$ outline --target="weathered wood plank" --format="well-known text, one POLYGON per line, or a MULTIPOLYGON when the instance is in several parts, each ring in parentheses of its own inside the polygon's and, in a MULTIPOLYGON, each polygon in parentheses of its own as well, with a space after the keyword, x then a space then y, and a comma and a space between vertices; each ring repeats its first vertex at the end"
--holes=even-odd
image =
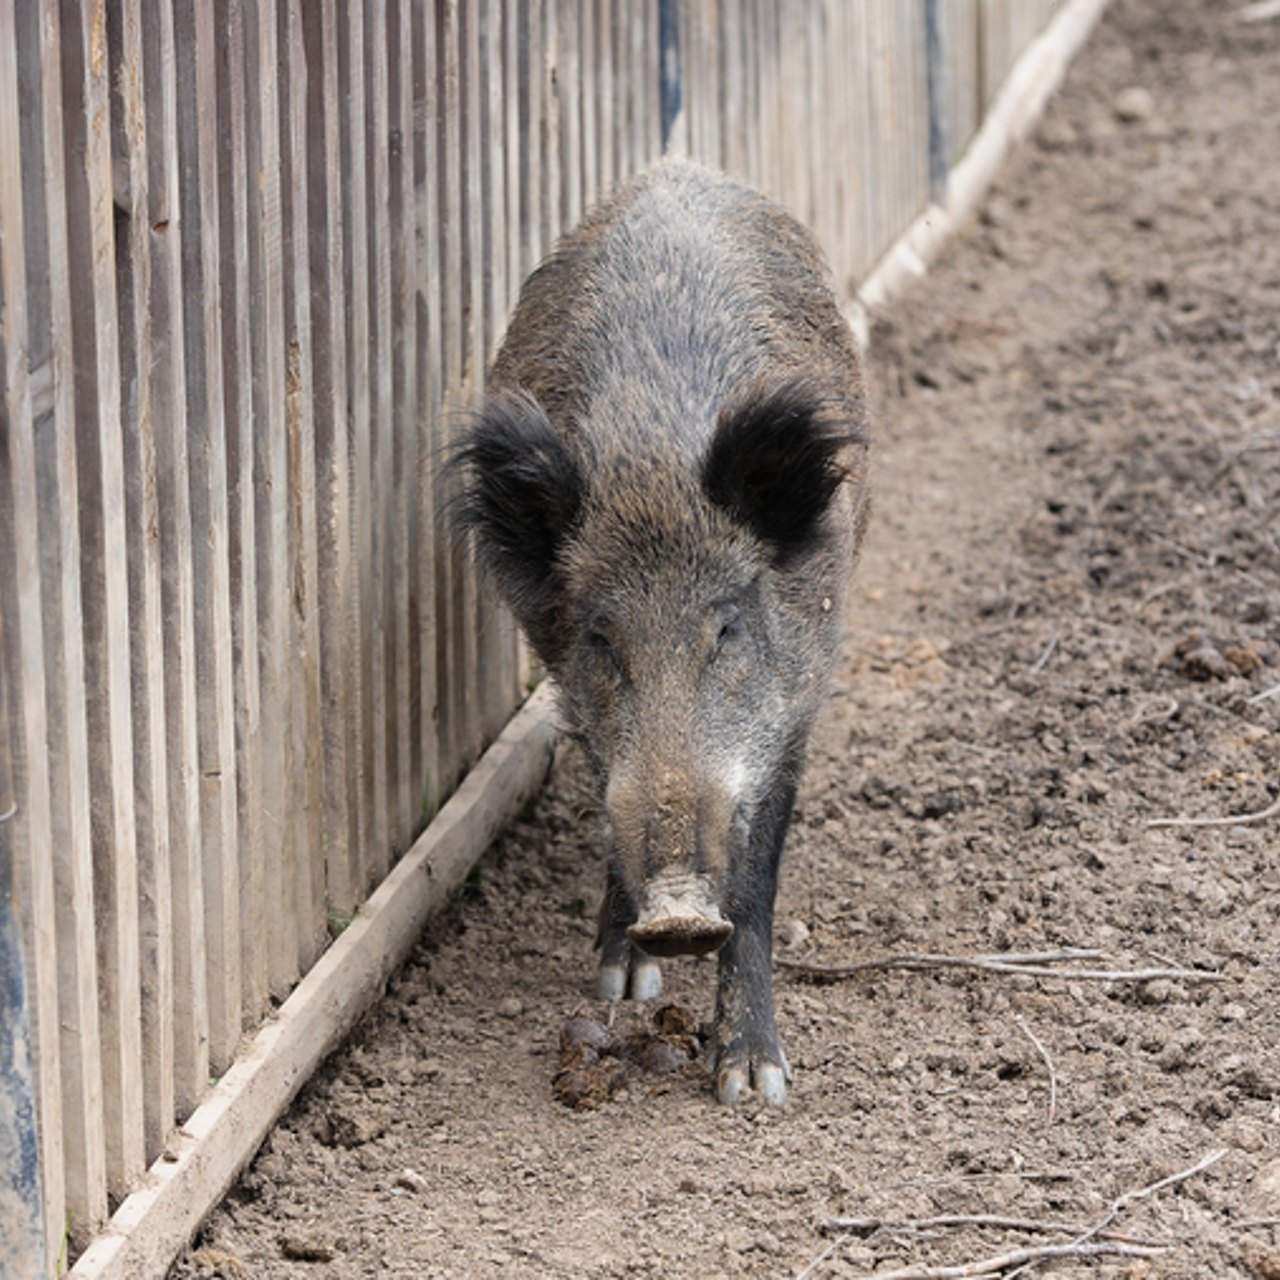
POLYGON ((122 99, 118 128, 127 175, 128 216, 125 242, 119 246, 121 379, 125 388, 125 472, 132 676, 135 815, 137 850, 137 900, 140 1063, 133 1070, 137 1094, 131 1101, 131 1121, 141 1126, 143 1166, 158 1157, 174 1115, 173 1066, 170 854, 167 822, 168 790, 165 767, 164 648, 159 547, 150 533, 160 526, 154 385, 166 376, 173 349, 164 332, 156 333, 154 297, 171 273, 177 228, 172 226, 169 184, 172 132, 172 27, 167 12, 157 22, 145 22, 140 3, 122 5, 114 79, 122 99), (160 49, 168 32, 167 63, 160 49))
POLYGON ((375 556, 372 429, 373 389, 368 372, 372 338, 370 309, 369 140, 365 4, 351 2, 339 16, 340 102, 344 103, 342 163, 345 239, 350 251, 345 257, 347 318, 349 464, 352 474, 350 517, 354 552, 351 585, 353 639, 355 643, 357 751, 355 762, 360 788, 360 892, 362 897, 377 880, 387 860, 387 803, 378 783, 385 763, 382 724, 378 715, 386 692, 381 683, 382 658, 376 629, 379 621, 373 578, 375 556))
MULTIPOLYGON (((463 152, 464 89, 461 53, 464 0, 447 0, 436 33, 438 96, 437 188, 439 200, 435 230, 438 236, 437 287, 439 291, 440 401, 437 410, 437 448, 442 455, 448 448, 454 426, 453 417, 463 405, 462 391, 468 342, 467 290, 470 278, 466 258, 463 152)), ((465 664, 471 622, 464 593, 465 564, 443 537, 436 545, 436 617, 438 701, 443 790, 451 792, 464 756, 473 718, 474 674, 465 664)), ((532 141, 522 152, 522 159, 540 170, 540 148, 532 141)), ((537 44, 525 47, 526 61, 538 58, 537 44)), ((521 71, 533 79, 531 69, 521 71)))
POLYGON ((41 198, 45 165, 61 155, 57 137, 42 151, 39 127, 50 115, 57 122, 44 81, 46 47, 40 41, 40 10, 33 6, 0 6, 0 133, 21 143, 0 149, 0 350, 6 432, 0 444, 0 552, 4 557, 0 597, 9 625, 0 659, 5 662, 12 724, 4 726, 14 754, 17 810, 12 818, 19 897, 26 905, 23 929, 39 1118, 39 1153, 43 1185, 44 1234, 49 1266, 53 1265, 67 1210, 57 946, 52 785, 46 682, 48 678, 42 629, 40 510, 31 368, 37 354, 52 367, 46 316, 43 351, 38 351, 31 325, 26 262, 29 244, 48 251, 43 198, 32 200, 35 217, 28 223, 22 197, 25 182, 41 198))
POLYGON ((414 479, 417 462, 417 310, 414 304, 417 240, 412 220, 415 212, 413 126, 415 67, 420 55, 413 37, 411 5, 403 0, 389 13, 388 110, 389 163, 388 201, 391 308, 389 342, 391 348, 393 421, 390 445, 392 455, 391 546, 389 588, 394 607, 392 696, 398 707, 395 755, 397 763, 396 853, 406 847, 421 827, 421 691, 416 651, 416 601, 412 586, 417 526, 414 479))
MULTIPOLYGON (((220 267, 218 139, 210 121, 199 123, 187 160, 193 183, 184 213, 198 210, 198 222, 181 228, 188 264, 198 259, 197 278, 205 304, 198 312, 187 311, 185 457, 191 540, 191 612, 194 646, 194 684, 200 820, 204 955, 196 960, 204 965, 208 1005, 208 1051, 211 1071, 219 1075, 232 1061, 241 1030, 241 930, 233 670, 231 647, 225 642, 232 632, 230 543, 220 267)), ((198 65, 196 91, 200 103, 216 106, 216 51, 222 44, 217 26, 211 22, 203 55, 198 65)))
POLYGON ((369 272, 369 346, 365 370, 370 383, 369 480, 368 506, 361 517, 369 526, 371 560, 365 567, 374 622, 371 679, 374 734, 373 787, 383 835, 370 851, 375 881, 381 881, 401 845, 400 788, 398 750, 401 695, 397 687, 396 644, 398 603, 393 570, 395 544, 399 534, 394 521, 394 432, 391 314, 391 259, 388 216, 390 178, 388 161, 389 113, 385 6, 374 2, 365 8, 366 174, 368 202, 369 272))
POLYGON ((289 347, 285 305, 285 258, 281 186, 281 102, 275 16, 271 4, 256 9, 257 23, 245 28, 246 119, 249 163, 249 241, 252 276, 254 356, 254 492, 256 497, 258 646, 266 855, 266 885, 269 916, 268 981, 273 996, 283 999, 299 975, 298 884, 302 869, 299 772, 293 750, 293 680, 290 667, 294 581, 294 550, 291 533, 288 401, 289 347))
MULTIPOLYGON (((415 214, 418 256, 413 286, 420 346, 415 497, 420 514, 415 581, 418 605, 414 621, 417 629, 415 654, 422 680, 422 812, 428 822, 442 804, 447 755, 440 722, 445 694, 440 654, 445 644, 437 603, 442 596, 441 571, 447 561, 441 552, 433 461, 440 457, 444 376, 442 343, 443 299, 439 284, 441 198, 438 186, 442 140, 439 126, 443 91, 440 75, 439 31, 435 21, 424 21, 414 43, 419 49, 414 108, 415 214)), ((509 261, 518 260, 518 236, 511 234, 509 261)), ((508 33, 513 30, 514 14, 506 15, 508 33)), ((519 155, 513 151, 510 163, 519 164, 519 155)))
MULTIPOLYGON (((90 758, 87 721, 85 579, 102 570, 101 495, 79 454, 102 447, 95 404, 97 363, 95 256, 102 244, 92 225, 95 210, 88 148, 89 64, 93 32, 84 11, 62 15, 47 7, 42 16, 42 89, 46 152, 44 186, 49 328, 54 374, 52 413, 37 434, 37 467, 43 526, 41 573, 47 594, 44 641, 48 707, 48 749, 51 759, 54 876, 66 1208, 73 1216, 73 1241, 83 1243, 105 1218, 107 1162, 93 890, 93 832, 90 810, 90 771, 106 764, 100 755, 90 758), (88 566, 81 564, 81 537, 88 538, 88 566), (76 492, 83 475, 88 491, 76 492)), ((97 786, 109 786, 109 774, 96 773, 97 786)), ((104 639, 101 625, 93 638, 104 639)))
POLYGON ((307 65, 307 148, 310 178, 310 265, 312 312, 312 406, 315 436, 318 642, 321 685, 322 753, 324 772, 324 836, 327 909, 340 921, 350 917, 363 894, 365 880, 361 859, 358 692, 353 594, 352 481, 348 450, 348 373, 345 289, 347 247, 343 211, 343 131, 340 113, 339 22, 336 0, 301 8, 302 35, 307 65))
MULTIPOLYGON (((180 1116, 192 1111, 207 1085, 209 1070, 209 1019, 204 916, 193 594, 193 560, 186 422, 191 410, 192 363, 208 359, 204 344, 207 279, 201 237, 203 211, 195 166, 179 165, 179 212, 181 239, 181 276, 170 299, 174 309, 168 323, 183 334, 183 359, 172 364, 173 382, 152 389, 165 399, 152 405, 158 421, 183 424, 184 429, 157 432, 158 491, 160 496, 167 739, 173 938, 175 1102, 180 1116)), ((180 154, 198 156, 203 104, 201 61, 214 62, 214 14, 210 3, 175 13, 174 44, 177 121, 180 154)))
POLYGON ((293 682, 292 748, 297 778, 295 800, 299 807, 293 820, 298 836, 298 965, 305 973, 327 944, 323 740, 318 599, 319 561, 317 523, 316 438, 311 288, 307 77, 306 54, 301 28, 301 0, 286 0, 277 7, 279 62, 282 74, 282 143, 285 307, 288 350, 287 404, 291 544, 294 549, 290 647, 293 682))

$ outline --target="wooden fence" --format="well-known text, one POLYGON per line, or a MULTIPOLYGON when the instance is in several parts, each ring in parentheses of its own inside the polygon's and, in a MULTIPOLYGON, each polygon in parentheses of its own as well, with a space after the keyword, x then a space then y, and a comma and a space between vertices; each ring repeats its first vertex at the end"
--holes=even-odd
POLYGON ((16 891, 38 1123, 35 1141, 49 1270, 86 1244, 236 1052, 403 852, 519 701, 525 674, 512 622, 489 604, 437 528, 435 463, 481 380, 521 278, 596 198, 670 146, 739 173, 787 203, 819 233, 848 292, 927 202, 1022 46, 1047 20, 1049 0, 117 0, 0 0, 0 747, 1 892, 16 891))

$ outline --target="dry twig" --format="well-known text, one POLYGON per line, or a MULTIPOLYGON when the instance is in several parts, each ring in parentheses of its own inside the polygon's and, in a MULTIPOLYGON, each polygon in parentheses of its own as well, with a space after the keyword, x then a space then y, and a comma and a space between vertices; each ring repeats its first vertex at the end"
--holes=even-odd
POLYGON ((1035 954, 961 957, 923 953, 906 952, 840 965, 825 965, 810 961, 776 957, 774 963, 782 968, 833 981, 853 976, 859 973, 885 969, 924 970, 939 968, 965 968, 1008 974, 1102 981, 1147 981, 1155 979, 1175 979, 1185 981, 1226 981, 1225 975, 1208 971, 1178 968, 1166 968, 1137 970, 1055 969, 1048 967, 1053 962, 1099 956, 1101 951, 1070 951, 1035 954))
POLYGON ((1180 705, 1177 699, 1171 697, 1166 699, 1161 699, 1155 704, 1147 704, 1133 715, 1131 722, 1136 725, 1168 721, 1178 712, 1180 705))
MULTIPOLYGON (((886 1223, 880 1218, 863 1219, 844 1217, 827 1218, 820 1223, 820 1230, 840 1230, 846 1232, 845 1240, 852 1235, 869 1237, 879 1231, 925 1231, 945 1227, 973 1226, 1008 1231, 1055 1233, 1077 1236, 1087 1229, 1078 1224, 984 1214, 953 1214, 921 1219, 913 1219, 897 1224, 886 1223)), ((1165 1242, 1109 1231, 1097 1232, 1099 1238, 1156 1248, 1170 1246, 1165 1242)))
POLYGON ((824 1261, 852 1237, 846 1234, 839 1238, 830 1245, 816 1258, 805 1267, 797 1276, 795 1280, 804 1280, 824 1261))
POLYGON ((1057 1245, 1047 1244, 1016 1249, 985 1259, 957 1265, 913 1265, 889 1271, 877 1271, 865 1280, 977 1280, 981 1277, 991 1277, 1009 1269, 1056 1258, 1105 1256, 1138 1257, 1158 1256, 1162 1251, 1162 1247, 1127 1244, 1108 1240, 1081 1244, 1072 1243, 1057 1245))
POLYGON ((1039 1053, 1048 1070, 1050 1083, 1050 1097, 1047 1123, 1052 1125, 1056 1117, 1057 1083, 1056 1071, 1053 1063, 1045 1047, 1025 1023, 1021 1015, 1015 1015, 1015 1023, 1027 1037, 1039 1053))
POLYGON ((1247 699, 1247 705, 1253 705, 1258 704, 1268 699, 1280 697, 1280 683, 1247 699))
POLYGON ((1238 20, 1251 23, 1265 21, 1273 18, 1280 17, 1280 0, 1255 0, 1255 3, 1248 4, 1237 12, 1238 20))
POLYGON ((1250 814, 1213 818, 1176 817, 1172 818, 1150 819, 1147 823, 1148 828, 1195 827, 1217 827, 1246 824, 1266 820, 1280 814, 1280 798, 1266 809, 1250 814))
POLYGON ((1098 1236, 1110 1225, 1124 1208, 1137 1201, 1145 1199, 1158 1191, 1189 1179, 1205 1171, 1229 1154, 1229 1149, 1224 1148, 1211 1153, 1189 1168, 1173 1174, 1137 1191, 1126 1193, 1114 1201, 1108 1213, 1098 1224, 1082 1235, 1072 1243, 1080 1244, 1098 1236))
MULTIPOLYGON (((912 1265, 890 1271, 878 1271, 864 1280, 974 1280, 1006 1273, 1016 1274, 1043 1261, 1066 1257, 1118 1256, 1139 1258, 1157 1256, 1172 1245, 1119 1236, 1108 1229, 1125 1207, 1203 1172, 1228 1155, 1228 1149, 1220 1149, 1199 1160, 1195 1165, 1116 1199, 1103 1219, 1067 1244, 1023 1247, 977 1261, 952 1265, 912 1265)), ((959 1215, 910 1221, 906 1226, 913 1229, 952 1225, 994 1226, 1012 1230, 1077 1230, 1065 1224, 1013 1219, 982 1215, 959 1215)), ((822 1226, 854 1228, 852 1232, 840 1237, 800 1273, 799 1280, 811 1274, 819 1264, 850 1239, 852 1234, 866 1234, 858 1228, 888 1229, 877 1220, 829 1219, 822 1226)))
POLYGON ((1044 669, 1055 651, 1060 641, 1060 635, 1055 634, 1049 644, 1036 662, 1031 668, 1032 674, 1037 674, 1044 669))

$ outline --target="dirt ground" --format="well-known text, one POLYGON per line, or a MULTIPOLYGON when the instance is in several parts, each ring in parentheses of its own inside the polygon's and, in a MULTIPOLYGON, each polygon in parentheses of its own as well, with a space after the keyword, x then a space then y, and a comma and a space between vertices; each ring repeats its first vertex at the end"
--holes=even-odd
MULTIPOLYGON (((1035 1273, 1065 1277, 1280 1277, 1280 813, 1230 825, 1149 827, 1150 819, 1263 814, 1280 796, 1280 20, 1245 25, 1223 0, 1116 0, 1035 135, 1016 152, 982 213, 911 298, 877 325, 870 367, 877 408, 876 512, 861 568, 845 657, 800 798, 779 896, 777 1003, 795 1081, 786 1109, 717 1107, 698 1068, 661 1075, 631 1064, 619 1090, 595 1109, 572 1110, 552 1092, 566 1018, 608 1016, 595 997, 594 921, 602 885, 583 779, 571 754, 562 755, 548 791, 488 856, 454 912, 427 936, 358 1034, 309 1085, 173 1273, 174 1277, 853 1277, 875 1272, 931 1276, 1018 1250, 1073 1246, 1075 1254, 1036 1262, 1035 1273), (926 962, 819 977, 791 965, 845 966, 909 953, 954 958, 1089 950, 1091 955, 1035 961, 1049 976, 926 962)), ((715 961, 668 962, 664 1000, 710 1018, 715 961)), ((654 1008, 623 1006, 614 1031, 648 1027, 654 1008)))

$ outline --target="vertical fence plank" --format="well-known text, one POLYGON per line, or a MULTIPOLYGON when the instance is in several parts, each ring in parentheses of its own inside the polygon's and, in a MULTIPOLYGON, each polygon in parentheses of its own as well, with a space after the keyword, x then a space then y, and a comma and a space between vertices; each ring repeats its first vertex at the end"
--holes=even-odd
POLYGON ((132 1121, 141 1126, 144 1164, 158 1157, 174 1115, 173 1072, 170 853, 166 817, 168 793, 164 761, 164 651, 159 548, 151 532, 160 526, 153 389, 167 358, 165 333, 156 331, 154 293, 165 272, 171 225, 165 184, 166 96, 162 65, 156 53, 161 23, 145 23, 139 3, 121 5, 112 62, 114 79, 121 98, 118 127, 128 190, 116 194, 127 203, 127 218, 117 247, 120 312, 121 375, 124 391, 128 595, 131 610, 134 777, 136 812, 139 950, 138 971, 141 1064, 133 1073, 137 1090, 132 1121))
MULTIPOLYGON (((506 151, 517 142, 505 136, 506 115, 504 97, 506 83, 500 0, 482 0, 479 10, 477 56, 479 115, 477 123, 478 149, 478 199, 482 223, 481 264, 483 295, 481 342, 476 381, 478 393, 482 385, 483 372, 498 341, 509 304, 507 200, 505 186, 507 173, 506 151)), ((486 654, 483 665, 481 690, 485 739, 496 736, 514 700, 515 664, 512 624, 506 610, 489 603, 487 617, 481 619, 486 654)), ((573 27, 572 37, 576 44, 577 32, 573 27)))
POLYGON ((421 685, 414 656, 416 609, 412 570, 417 532, 413 479, 415 466, 417 386, 417 314, 413 292, 416 258, 413 128, 413 97, 417 54, 409 4, 403 0, 388 15, 388 123, 389 155, 388 198, 391 307, 389 341, 392 359, 392 473, 390 591, 394 607, 394 671, 391 693, 400 708, 396 726, 397 792, 396 817, 397 848, 404 849, 416 834, 421 820, 421 685))
POLYGON ((39 1121, 45 1245, 50 1266, 61 1243, 68 1200, 60 1030, 52 785, 46 681, 41 580, 41 506, 37 472, 32 362, 42 354, 52 389, 53 355, 46 330, 43 351, 38 353, 29 310, 26 259, 32 245, 45 244, 50 231, 43 203, 29 222, 24 211, 23 187, 40 196, 47 166, 62 151, 58 139, 45 147, 41 129, 47 119, 58 123, 44 81, 46 50, 39 37, 43 13, 33 6, 0 6, 0 133, 22 144, 0 148, 0 343, 2 350, 4 431, 0 433, 0 556, 0 604, 11 623, 0 659, 6 662, 6 683, 17 692, 10 703, 11 724, 4 726, 14 752, 17 810, 12 819, 20 897, 27 905, 24 933, 39 1121))
POLYGON ((541 197, 541 247, 538 258, 553 246, 562 229, 563 203, 561 155, 563 102, 558 61, 561 24, 561 5, 555 0, 545 0, 541 7, 542 24, 534 71, 541 81, 539 96, 541 101, 540 122, 538 130, 541 155, 541 173, 539 193, 541 197))
POLYGON ((558 9, 557 76, 560 99, 560 162, 561 180, 560 189, 562 228, 577 226, 584 212, 583 191, 582 135, 583 131, 581 33, 581 5, 579 0, 563 0, 558 9))
MULTIPOLYGON (((438 88, 437 211, 438 256, 436 286, 439 290, 440 398, 437 408, 437 449, 443 454, 449 446, 453 424, 450 418, 459 411, 469 336, 466 290, 469 284, 464 197, 463 120, 464 101, 462 55, 465 0, 442 0, 436 42, 438 88)), ((463 585, 465 570, 462 560, 442 537, 437 544, 436 579, 437 672, 440 714, 441 751, 447 774, 440 780, 443 790, 452 791, 459 762, 465 759, 474 693, 474 674, 466 668, 468 612, 463 585)), ((540 79, 536 74, 540 45, 531 41, 522 47, 522 77, 530 92, 540 79)), ((540 144, 533 138, 521 152, 530 172, 540 172, 540 144)), ((536 229, 527 207, 523 210, 526 252, 533 253, 529 237, 536 229)), ((523 17, 536 20, 532 5, 523 17)))
POLYGON ((135 826, 128 558, 115 222, 126 195, 116 196, 112 157, 111 43, 104 0, 85 14, 87 148, 84 155, 93 274, 94 366, 91 448, 79 450, 82 582, 87 727, 89 740, 94 895, 102 1065, 103 1117, 108 1186, 118 1196, 144 1169, 142 1116, 137 857, 135 826))
POLYGON ((181 279, 174 285, 172 322, 184 332, 183 360, 173 363, 172 400, 152 409, 163 421, 184 423, 184 429, 157 434, 158 489, 160 497, 167 724, 166 755, 169 767, 170 833, 175 1020, 175 1101, 180 1117, 193 1110, 207 1085, 209 1070, 209 1031, 200 816, 192 538, 186 422, 192 411, 192 364, 208 361, 203 345, 206 306, 211 305, 201 242, 203 213, 199 187, 200 170, 190 162, 199 153, 203 105, 200 89, 215 62, 212 6, 205 4, 196 11, 175 10, 175 68, 179 145, 183 160, 180 170, 181 279))
POLYGON ((343 131, 340 117, 339 22, 336 0, 301 7, 302 37, 308 73, 306 84, 307 149, 310 180, 310 265, 313 357, 311 370, 315 442, 318 635, 324 781, 323 803, 326 901, 336 925, 350 917, 361 898, 364 879, 361 860, 358 693, 355 666, 352 539, 351 474, 348 459, 348 388, 344 290, 346 246, 343 206, 343 131))
POLYGON ((243 75, 245 33, 242 6, 224 1, 217 22, 227 46, 223 74, 216 78, 216 113, 219 147, 217 226, 206 233, 217 244, 217 287, 222 307, 221 347, 205 358, 219 371, 225 427, 231 608, 231 653, 234 676, 234 718, 240 930, 241 1006, 246 1021, 256 1021, 268 1006, 269 911, 266 896, 265 808, 260 670, 257 658, 258 612, 256 584, 257 536, 253 436, 255 422, 251 317, 254 295, 251 277, 248 182, 249 178, 243 75))
POLYGON ((203 953, 194 960, 204 966, 208 1006, 208 1054, 211 1071, 220 1076, 230 1065, 241 1031, 241 928, 233 673, 231 647, 226 642, 232 631, 226 418, 222 375, 222 303, 220 285, 218 139, 211 125, 216 117, 216 50, 221 47, 225 28, 211 22, 205 35, 207 55, 196 69, 198 102, 206 108, 186 158, 192 181, 184 214, 198 213, 199 241, 183 240, 185 263, 194 264, 205 306, 186 312, 186 392, 185 457, 174 456, 185 475, 190 524, 191 604, 199 807, 203 953))
MULTIPOLYGON (((481 185, 480 82, 478 43, 478 0, 459 0, 456 33, 458 172, 456 216, 461 238, 460 276, 458 281, 462 311, 460 363, 452 395, 455 407, 448 417, 450 437, 458 426, 458 411, 474 408, 482 389, 485 352, 483 342, 483 285, 481 185)), ((487 663, 491 657, 487 624, 491 598, 480 594, 466 558, 455 555, 458 633, 456 654, 461 665, 452 678, 464 688, 464 702, 460 759, 452 782, 480 755, 485 729, 487 663)), ((552 202, 556 179, 547 167, 547 122, 544 117, 544 198, 552 202)), ((546 74, 545 47, 540 65, 546 74)), ((553 29, 554 9, 549 23, 553 29)))
POLYGON ((281 184, 281 103, 275 16, 270 4, 258 6, 256 26, 245 26, 245 75, 250 166, 250 259, 258 284, 254 342, 254 489, 256 498, 258 643, 262 705, 261 727, 265 781, 266 882, 270 916, 269 985, 274 996, 284 997, 297 977, 299 952, 298 885, 306 864, 300 844, 305 825, 300 820, 300 774, 293 753, 293 679, 289 671, 294 583, 291 531, 288 414, 289 355, 285 317, 285 271, 281 184))
POLYGON ((597 171, 600 196, 604 196, 614 189, 620 179, 619 140, 621 129, 617 111, 618 85, 620 73, 617 55, 617 34, 619 25, 614 4, 609 0, 593 0, 595 36, 594 62, 597 69, 594 114, 597 125, 597 171))
MULTIPOLYGON (((107 1164, 94 914, 90 769, 99 788, 105 784, 100 753, 90 760, 85 657, 85 580, 102 571, 101 492, 94 492, 91 473, 84 493, 78 491, 84 468, 80 453, 102 447, 94 400, 98 370, 95 325, 99 283, 94 260, 102 242, 102 227, 92 225, 95 212, 87 134, 92 100, 89 81, 91 31, 83 23, 90 15, 69 5, 56 14, 50 4, 42 16, 42 80, 46 146, 45 184, 49 318, 54 371, 52 415, 39 435, 37 465, 47 531, 42 541, 47 623, 45 635, 49 713, 49 748, 53 759, 54 847, 65 1177, 72 1241, 81 1245, 105 1217, 107 1164), (82 565, 81 537, 89 539, 82 565)), ((99 610, 92 639, 104 640, 104 621, 99 610)))
MULTIPOLYGON (((437 604, 442 595, 441 572, 447 573, 447 560, 440 551, 441 534, 433 469, 438 463, 443 439, 441 429, 444 379, 442 342, 443 298, 439 285, 441 195, 439 189, 443 87, 441 79, 440 25, 432 14, 424 20, 416 40, 420 79, 416 88, 414 143, 417 241, 419 253, 414 288, 420 339, 419 395, 415 493, 421 509, 421 542, 415 579, 418 597, 416 658, 423 675, 423 817, 431 818, 444 800, 447 753, 441 720, 447 694, 440 657, 446 643, 437 604)), ((518 261, 519 238, 512 229, 509 261, 518 261)), ((511 227, 519 225, 513 191, 508 200, 509 217, 516 211, 511 227)), ((512 10, 505 15, 507 33, 514 33, 515 14, 512 10)), ((514 44, 508 42, 509 58, 514 57, 514 44)), ((509 66, 507 76, 510 84, 515 71, 509 66)), ((514 151, 509 163, 520 163, 514 151)))
MULTIPOLYGON (((598 57, 599 43, 599 13, 594 0, 578 0, 578 16, 580 73, 578 88, 581 120, 581 186, 583 209, 589 209, 599 201, 601 188, 600 165, 600 135, 599 86, 601 70, 598 57)), ((509 145, 516 146, 516 136, 512 135, 509 145)))
POLYGON ((307 143, 307 69, 301 29, 300 0, 284 0, 277 6, 277 49, 284 82, 281 94, 285 302, 287 357, 286 413, 288 434, 290 539, 293 550, 293 578, 291 594, 292 756, 295 763, 299 876, 296 895, 299 970, 306 972, 320 955, 327 941, 324 811, 319 622, 317 607, 319 564, 317 521, 314 368, 310 255, 309 162, 307 143))
POLYGON ((392 403, 391 298, 391 262, 388 215, 390 202, 388 152, 389 116, 385 5, 376 2, 365 8, 366 138, 368 219, 369 345, 366 358, 370 388, 368 505, 360 516, 369 527, 370 562, 366 565, 374 624, 371 674, 375 740, 373 786, 384 835, 372 852, 377 881, 385 875, 395 851, 403 846, 400 822, 399 729, 401 698, 397 691, 396 616, 398 609, 393 568, 396 533, 391 517, 395 511, 394 440, 395 422, 392 403))
POLYGON ((361 897, 375 881, 387 858, 387 805, 379 784, 385 769, 385 743, 379 718, 385 691, 381 681, 383 657, 376 633, 378 604, 373 515, 372 387, 367 365, 371 354, 369 180, 369 135, 365 4, 349 3, 345 8, 345 23, 340 32, 340 49, 343 57, 340 99, 345 105, 342 165, 345 191, 344 218, 349 252, 346 257, 347 330, 350 455, 352 471, 351 516, 354 551, 352 583, 357 665, 360 799, 364 822, 361 832, 361 897))

